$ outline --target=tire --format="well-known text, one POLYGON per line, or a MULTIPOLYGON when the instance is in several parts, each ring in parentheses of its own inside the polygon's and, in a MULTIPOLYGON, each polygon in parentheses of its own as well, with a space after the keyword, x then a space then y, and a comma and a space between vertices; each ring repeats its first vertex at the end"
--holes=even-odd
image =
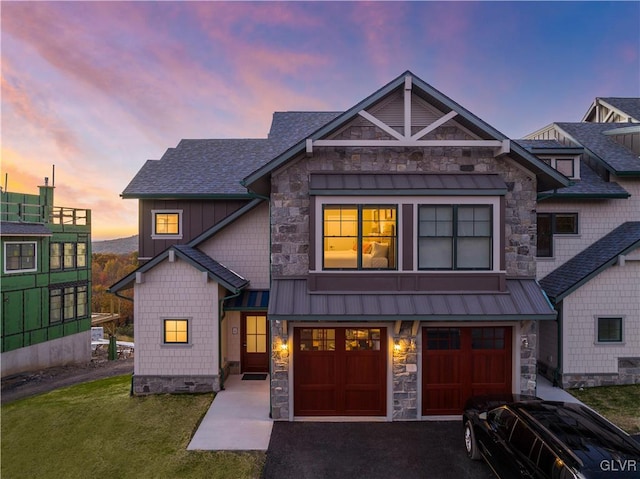
POLYGON ((464 439, 466 452, 468 457, 473 460, 480 460, 480 454, 478 449, 473 428, 471 421, 467 421, 464 428, 464 439))

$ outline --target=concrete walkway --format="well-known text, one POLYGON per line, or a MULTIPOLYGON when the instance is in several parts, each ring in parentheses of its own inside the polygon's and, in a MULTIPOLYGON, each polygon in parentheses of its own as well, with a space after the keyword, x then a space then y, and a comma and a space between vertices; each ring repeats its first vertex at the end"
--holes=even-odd
POLYGON ((267 451, 272 431, 273 422, 269 417, 270 395, 269 386, 270 382, 268 377, 264 380, 242 380, 242 375, 231 375, 224 384, 225 389, 216 394, 211 406, 187 448, 189 450, 238 450, 245 451, 252 450, 267 451))
POLYGON ((544 400, 582 403, 579 400, 563 389, 558 387, 554 387, 550 381, 541 375, 537 375, 537 387, 536 396, 544 400))

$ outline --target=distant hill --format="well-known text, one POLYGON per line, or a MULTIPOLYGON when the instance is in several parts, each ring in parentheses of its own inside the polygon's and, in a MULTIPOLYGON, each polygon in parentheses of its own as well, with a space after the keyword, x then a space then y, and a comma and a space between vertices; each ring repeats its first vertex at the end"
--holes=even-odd
POLYGON ((92 252, 97 253, 129 254, 138 250, 138 235, 125 238, 120 238, 111 240, 97 241, 92 242, 92 252))

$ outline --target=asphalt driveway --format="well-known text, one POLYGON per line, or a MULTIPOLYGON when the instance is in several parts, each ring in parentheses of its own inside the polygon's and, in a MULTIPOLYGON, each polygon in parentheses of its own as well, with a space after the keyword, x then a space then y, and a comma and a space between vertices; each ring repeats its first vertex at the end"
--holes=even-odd
POLYGON ((465 455, 462 426, 459 421, 447 422, 344 423, 292 422, 274 422, 262 479, 313 479, 352 478, 451 479, 455 478, 476 479, 489 479, 494 477, 487 465, 482 462, 469 460, 465 455))

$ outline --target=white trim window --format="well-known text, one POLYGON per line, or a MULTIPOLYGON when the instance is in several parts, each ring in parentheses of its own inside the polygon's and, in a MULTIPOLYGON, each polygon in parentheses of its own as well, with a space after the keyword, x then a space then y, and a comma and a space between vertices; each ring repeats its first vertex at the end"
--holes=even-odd
POLYGON ((616 344, 618 345, 623 344, 624 340, 623 332, 624 334, 623 326, 624 318, 621 316, 598 316, 596 319, 596 344, 602 345, 607 344, 616 344))
POLYGON ((31 241, 33 242, 4 242, 4 273, 8 274, 15 273, 20 273, 33 272, 37 271, 37 242, 31 241))
POLYGON ((152 210, 152 239, 182 239, 183 234, 182 227, 182 210, 152 210))

